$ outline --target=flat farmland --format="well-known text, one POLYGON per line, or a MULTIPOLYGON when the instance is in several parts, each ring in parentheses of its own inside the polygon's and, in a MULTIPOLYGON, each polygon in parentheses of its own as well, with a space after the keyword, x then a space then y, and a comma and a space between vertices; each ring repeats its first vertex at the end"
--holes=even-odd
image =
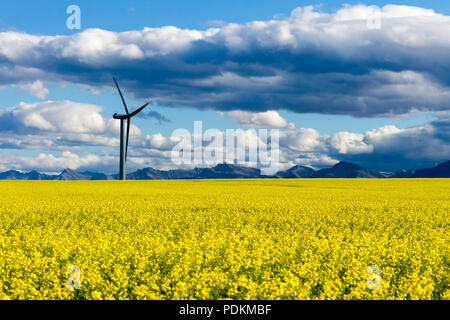
POLYGON ((450 299, 450 266, 449 248, 450 238, 450 179, 274 179, 256 180, 203 180, 67 182, 55 181, 0 181, 0 299, 450 299))

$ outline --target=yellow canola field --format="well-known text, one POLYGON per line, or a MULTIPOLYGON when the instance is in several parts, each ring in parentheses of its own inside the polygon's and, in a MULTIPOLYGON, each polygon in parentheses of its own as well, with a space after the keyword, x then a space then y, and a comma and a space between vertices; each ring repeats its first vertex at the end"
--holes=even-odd
POLYGON ((231 180, 59 182, 0 181, 0 299, 449 299, 450 190, 450 180, 441 179, 405 180, 306 180, 231 180))

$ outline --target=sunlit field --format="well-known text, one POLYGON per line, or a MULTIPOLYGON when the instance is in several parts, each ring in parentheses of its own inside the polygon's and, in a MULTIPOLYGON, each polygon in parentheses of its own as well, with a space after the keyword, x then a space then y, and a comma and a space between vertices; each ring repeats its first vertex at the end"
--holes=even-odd
POLYGON ((60 182, 0 181, 0 299, 450 299, 450 266, 449 248, 450 238, 450 180, 369 180, 362 179, 342 180, 233 180, 60 182))

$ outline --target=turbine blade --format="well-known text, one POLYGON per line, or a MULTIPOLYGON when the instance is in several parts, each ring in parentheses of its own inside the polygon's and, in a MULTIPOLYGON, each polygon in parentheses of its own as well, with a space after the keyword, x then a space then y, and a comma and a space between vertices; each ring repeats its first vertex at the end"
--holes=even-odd
POLYGON ((131 118, 128 118, 127 121, 127 131, 126 146, 125 161, 127 160, 128 147, 129 143, 129 137, 131 121, 131 118))
POLYGON ((130 114, 130 117, 132 117, 136 115, 149 105, 149 103, 146 103, 146 104, 130 114))
POLYGON ((113 79, 118 90, 122 100, 124 106, 126 111, 126 114, 129 115, 129 112, 123 96, 121 91, 115 78, 113 76, 113 79))

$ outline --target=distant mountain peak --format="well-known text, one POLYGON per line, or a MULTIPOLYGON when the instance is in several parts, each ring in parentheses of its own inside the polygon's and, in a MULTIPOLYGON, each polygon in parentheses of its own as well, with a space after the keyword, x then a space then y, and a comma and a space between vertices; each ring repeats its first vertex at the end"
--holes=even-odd
POLYGON ((319 170, 311 178, 385 178, 384 175, 376 171, 366 169, 360 166, 353 163, 342 161, 335 165, 331 168, 319 170))
POLYGON ((280 172, 276 175, 281 178, 309 178, 317 172, 313 169, 309 167, 298 165, 297 165, 285 171, 281 172, 280 172))
POLYGON ((213 166, 213 169, 218 170, 227 170, 236 168, 239 167, 233 164, 225 163, 219 163, 221 164, 217 164, 214 168, 213 166))
POLYGON ((414 173, 413 178, 450 178, 450 161, 449 161, 439 164, 432 168, 427 168, 419 170, 418 170, 414 173))
POLYGON ((53 180, 73 181, 88 180, 110 180, 113 178, 110 176, 106 175, 102 173, 90 172, 89 171, 81 173, 69 168, 66 168, 57 176, 52 179, 53 180))
MULTIPOLYGON (((222 163, 210 168, 205 168, 183 169, 163 171, 149 167, 141 169, 127 175, 127 179, 134 180, 155 180, 178 179, 218 179, 249 178, 408 178, 412 177, 417 178, 450 178, 450 161, 439 164, 432 168, 420 169, 414 173, 404 169, 394 173, 383 173, 372 170, 368 170, 356 164, 350 162, 342 161, 330 168, 323 169, 316 171, 309 167, 297 165, 285 171, 278 172, 275 176, 263 176, 259 168, 246 167, 228 163, 222 163)), ((67 168, 62 171, 59 175, 46 175, 34 170, 28 173, 12 170, 0 173, 0 180, 108 180, 117 179, 119 175, 108 175, 101 173, 88 171, 80 172, 67 168)))

